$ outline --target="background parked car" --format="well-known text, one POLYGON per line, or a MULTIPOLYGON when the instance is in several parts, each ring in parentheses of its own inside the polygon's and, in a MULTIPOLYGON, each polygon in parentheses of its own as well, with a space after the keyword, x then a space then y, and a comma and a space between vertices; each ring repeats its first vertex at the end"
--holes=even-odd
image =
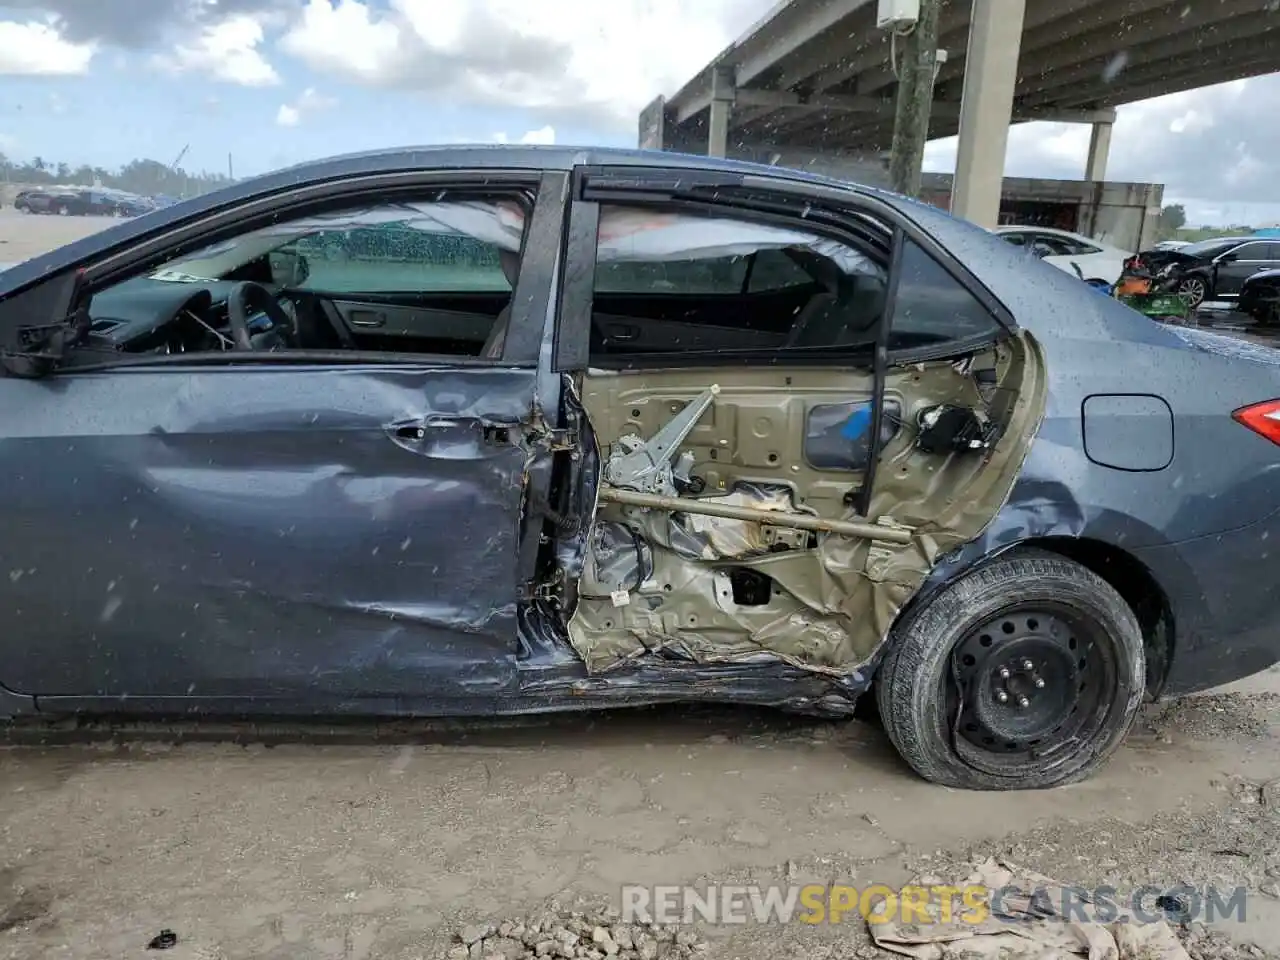
POLYGON ((1069 231, 1041 227, 1001 226, 995 231, 1001 238, 1014 245, 1026 248, 1034 255, 1067 272, 1075 274, 1073 263, 1077 264, 1085 280, 1092 283, 1111 285, 1118 281, 1125 263, 1130 257, 1130 253, 1069 231))
POLYGON ((93 189, 55 187, 34 189, 19 193, 15 199, 15 207, 23 212, 62 215, 137 216, 154 209, 154 205, 143 198, 121 192, 93 189))
POLYGON ((1264 270, 1249 277, 1242 285, 1237 303, 1237 308, 1253 317, 1261 324, 1280 324, 1280 269, 1264 270))
POLYGON ((84 204, 77 191, 57 188, 41 188, 22 192, 15 201, 15 207, 24 212, 36 214, 56 214, 67 215, 88 212, 83 209, 84 204))
POLYGON ((1193 308, 1207 301, 1237 300, 1247 279, 1264 270, 1280 269, 1280 240, 1259 238, 1251 236, 1237 236, 1203 241, 1172 250, 1150 250, 1139 253, 1136 258, 1158 276, 1171 276, 1177 279, 1176 290, 1193 308))

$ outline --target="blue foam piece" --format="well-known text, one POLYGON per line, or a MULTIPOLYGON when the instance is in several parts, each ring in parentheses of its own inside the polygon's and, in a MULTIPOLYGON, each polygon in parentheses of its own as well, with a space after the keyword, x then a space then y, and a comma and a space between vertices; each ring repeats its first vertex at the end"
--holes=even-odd
POLYGON ((856 441, 862 438, 867 431, 870 424, 871 416, 870 404, 863 404, 855 409, 841 429, 841 436, 850 441, 856 441))

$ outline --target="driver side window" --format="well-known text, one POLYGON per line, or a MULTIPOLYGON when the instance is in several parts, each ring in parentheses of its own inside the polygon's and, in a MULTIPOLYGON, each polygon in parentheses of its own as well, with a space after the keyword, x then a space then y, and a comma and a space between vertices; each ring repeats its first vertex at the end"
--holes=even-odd
POLYGON ((127 353, 184 353, 242 349, 309 349, 441 354, 496 360, 501 358, 531 200, 526 194, 365 205, 268 223, 183 253, 155 268, 95 293, 90 301, 91 345, 127 353))

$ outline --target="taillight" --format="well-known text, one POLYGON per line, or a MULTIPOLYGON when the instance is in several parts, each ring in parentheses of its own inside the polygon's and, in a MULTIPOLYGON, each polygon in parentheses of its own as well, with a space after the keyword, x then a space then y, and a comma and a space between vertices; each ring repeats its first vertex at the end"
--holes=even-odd
POLYGON ((1238 422, 1280 446, 1280 400, 1271 400, 1241 408, 1233 412, 1232 417, 1238 422))

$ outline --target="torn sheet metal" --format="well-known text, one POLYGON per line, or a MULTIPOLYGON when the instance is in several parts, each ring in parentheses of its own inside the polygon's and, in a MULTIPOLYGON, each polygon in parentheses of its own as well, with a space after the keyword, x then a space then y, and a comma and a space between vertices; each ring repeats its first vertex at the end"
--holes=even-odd
MULTIPOLYGON (((1086 890, 1066 887, 1058 881, 991 858, 950 890, 961 891, 980 887, 986 892, 985 907, 976 909, 959 891, 945 904, 935 898, 918 908, 929 917, 927 922, 916 912, 909 923, 903 920, 903 897, 895 911, 872 910, 877 916, 869 921, 871 937, 881 949, 920 960, 1061 960, 1075 956, 1098 960, 1191 960, 1167 921, 1134 916, 1112 903, 1098 904, 1086 890)), ((936 882, 916 881, 914 885, 931 895, 946 888, 936 882)))
MULTIPOLYGON (((912 532, 908 544, 895 544, 824 533, 796 537, 794 531, 676 513, 602 504, 597 519, 628 524, 652 549, 652 573, 622 603, 582 598, 569 624, 570 641, 594 674, 655 654, 705 663, 749 662, 764 656, 837 677, 857 673, 873 659, 897 616, 942 555, 979 535, 1007 499, 1045 409, 1044 357, 1033 338, 1022 335, 968 364, 932 362, 889 371, 885 395, 903 411, 897 430, 882 452, 869 515, 875 522, 912 532), (918 411, 940 403, 983 408, 1006 429, 987 454, 924 454, 914 444, 918 411), (725 597, 723 575, 737 567, 767 578, 771 586, 767 601, 735 602, 725 597), (980 386, 971 373, 977 368, 996 369, 995 389, 980 386)), ((858 520, 846 501, 865 473, 815 468, 806 457, 807 418, 812 410, 871 396, 869 373, 770 368, 716 371, 720 394, 688 436, 682 450, 693 454, 695 475, 706 484, 701 497, 811 512, 825 518, 858 520)), ((592 372, 584 378, 583 402, 598 437, 652 436, 701 391, 686 371, 592 372)))

